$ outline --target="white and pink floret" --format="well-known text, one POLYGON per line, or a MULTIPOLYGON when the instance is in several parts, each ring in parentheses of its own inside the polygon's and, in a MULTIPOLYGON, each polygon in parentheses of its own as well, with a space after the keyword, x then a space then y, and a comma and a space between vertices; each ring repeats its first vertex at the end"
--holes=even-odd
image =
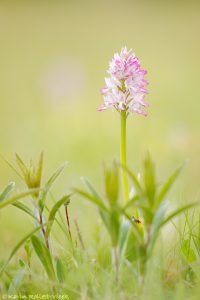
POLYGON ((104 99, 104 103, 97 110, 102 111, 108 108, 114 108, 120 111, 124 111, 124 109, 127 113, 137 113, 146 116, 147 112, 143 109, 149 106, 144 100, 145 96, 148 92, 146 88, 148 82, 144 78, 148 71, 141 69, 140 62, 132 51, 132 49, 128 51, 126 47, 122 48, 122 49, 120 54, 115 54, 109 65, 108 73, 110 76, 105 79, 105 86, 101 90, 104 99))

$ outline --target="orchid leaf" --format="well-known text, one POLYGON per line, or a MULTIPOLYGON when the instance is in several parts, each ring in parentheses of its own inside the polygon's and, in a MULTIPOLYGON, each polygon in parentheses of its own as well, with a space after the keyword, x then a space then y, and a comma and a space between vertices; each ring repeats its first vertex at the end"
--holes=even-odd
POLYGON ((104 204, 101 198, 95 197, 84 191, 77 188, 74 188, 74 191, 85 198, 89 201, 96 205, 100 208, 104 210, 104 211, 108 211, 108 210, 104 204))
POLYGON ((88 188, 89 192, 91 192, 91 193, 95 198, 99 198, 99 199, 101 198, 99 194, 97 192, 94 187, 88 179, 84 177, 81 177, 82 180, 86 187, 88 188))
POLYGON ((144 163, 144 179, 145 193, 148 200, 149 201, 149 205, 153 205, 154 199, 155 199, 156 189, 155 169, 155 168, 151 157, 149 153, 148 153, 145 158, 144 163))
POLYGON ((143 190, 140 184, 138 179, 137 178, 137 177, 134 173, 134 172, 130 170, 127 166, 121 166, 127 173, 132 181, 137 191, 141 194, 143 194, 143 190))
POLYGON ((162 187, 156 199, 156 207, 160 205, 161 201, 163 201, 165 197, 169 191, 175 181, 181 172, 185 164, 186 163, 184 163, 173 172, 162 187))

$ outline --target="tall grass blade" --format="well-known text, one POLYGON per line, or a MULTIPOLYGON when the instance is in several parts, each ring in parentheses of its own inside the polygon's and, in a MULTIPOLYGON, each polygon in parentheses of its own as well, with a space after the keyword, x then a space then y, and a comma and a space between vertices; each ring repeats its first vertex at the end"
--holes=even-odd
POLYGON ((1 277, 5 269, 15 254, 23 244, 37 232, 43 227, 41 226, 39 226, 36 228, 27 235, 21 240, 17 244, 13 249, 10 254, 7 260, 0 271, 0 277, 1 277))
POLYGON ((53 184, 59 176, 63 171, 67 164, 66 162, 60 166, 52 175, 47 182, 44 187, 40 194, 39 199, 39 205, 41 212, 43 211, 45 204, 46 197, 51 188, 53 184))
POLYGON ((21 175, 15 167, 1 155, 0 156, 3 160, 14 172, 23 182, 24 180, 23 176, 21 176, 21 175))
POLYGON ((33 188, 35 189, 31 189, 25 192, 23 192, 15 196, 4 201, 0 203, 0 209, 4 208, 5 207, 10 204, 12 204, 18 200, 27 196, 30 195, 35 194, 33 193, 37 192, 41 190, 38 188, 33 188))
POLYGON ((65 272, 65 268, 61 259, 58 258, 56 262, 56 271, 57 277, 60 283, 61 283, 65 282, 66 276, 65 272))
POLYGON ((21 171, 21 173, 22 173, 25 180, 27 180, 28 172, 28 170, 25 164, 19 155, 17 153, 15 154, 16 156, 16 161, 18 166, 21 171))
POLYGON ((21 210, 33 218, 37 221, 38 221, 38 219, 29 207, 18 201, 12 204, 12 205, 21 210))
POLYGON ((88 179, 84 177, 81 177, 81 179, 85 185, 91 193, 95 198, 101 199, 100 195, 98 194, 94 187, 88 179))
POLYGON ((10 283, 8 291, 8 295, 16 294, 17 297, 18 291, 20 287, 23 283, 23 280, 26 274, 26 270, 25 266, 23 267, 21 267, 10 283))
POLYGON ((37 168, 36 173, 36 181, 39 187, 41 184, 42 173, 43 167, 43 163, 44 157, 43 152, 41 152, 37 168))
POLYGON ((123 220, 123 221, 120 227, 119 245, 119 249, 122 257, 125 252, 127 243, 130 230, 131 226, 130 222, 127 220, 123 220))
POLYGON ((161 224, 161 226, 163 226, 173 219, 175 217, 179 215, 185 211, 189 209, 193 208, 198 205, 200 204, 199 200, 198 202, 194 202, 190 204, 184 206, 176 210, 169 215, 161 224))
POLYGON ((68 205, 70 202, 70 196, 72 195, 68 195, 63 197, 54 205, 49 214, 49 217, 47 222, 46 231, 46 237, 50 236, 49 235, 54 222, 56 214, 62 205, 68 205))
POLYGON ((37 255, 45 270, 50 280, 55 280, 56 277, 55 274, 52 259, 49 251, 42 241, 36 236, 35 235, 31 237, 31 241, 36 254, 38 254, 37 255))
POLYGON ((95 196, 91 195, 88 193, 77 188, 74 188, 74 191, 85 198, 89 201, 96 205, 100 208, 104 210, 104 211, 108 211, 108 210, 104 204, 101 198, 93 197, 95 196))
POLYGON ((0 202, 3 202, 12 191, 14 190, 15 186, 15 182, 10 182, 1 193, 0 196, 0 202))

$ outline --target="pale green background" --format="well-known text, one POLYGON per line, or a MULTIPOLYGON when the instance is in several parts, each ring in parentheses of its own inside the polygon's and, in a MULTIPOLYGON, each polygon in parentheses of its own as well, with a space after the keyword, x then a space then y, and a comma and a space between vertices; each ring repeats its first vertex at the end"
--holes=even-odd
MULTIPOLYGON (((59 184, 54 189, 56 196, 60 196, 72 186, 80 183, 80 176, 84 175, 92 180, 97 186, 101 188, 102 161, 108 162, 119 156, 119 115, 110 111, 99 113, 95 109, 103 102, 99 90, 104 83, 108 63, 114 52, 119 51, 124 44, 129 48, 133 48, 136 54, 140 58, 142 66, 148 70, 149 89, 150 93, 146 99, 150 104, 148 119, 134 114, 128 121, 128 160, 130 167, 139 172, 144 152, 149 149, 157 163, 161 179, 185 159, 191 160, 173 197, 192 200, 197 198, 199 193, 200 157, 200 88, 200 7, 197 1, 44 1, 0 0, 0 154, 11 162, 14 162, 14 153, 18 152, 27 160, 32 156, 35 160, 42 149, 45 154, 45 178, 61 163, 66 159, 69 164, 59 184)), ((9 207, 0 213, 0 249, 5 249, 19 240, 30 227, 30 222, 14 208, 9 207)), ((87 211, 91 212, 91 208, 86 204, 72 204, 72 217, 78 217, 85 234, 90 226, 87 211)), ((10 180, 16 180, 18 190, 22 190, 23 186, 6 164, 0 159, 0 189, 10 180)), ((76 203, 82 202, 74 199, 76 203)))

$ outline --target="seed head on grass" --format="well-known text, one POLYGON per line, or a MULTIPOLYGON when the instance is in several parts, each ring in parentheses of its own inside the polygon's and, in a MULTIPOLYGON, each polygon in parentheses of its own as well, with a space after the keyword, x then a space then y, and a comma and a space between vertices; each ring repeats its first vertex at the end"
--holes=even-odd
MULTIPOLYGON (((29 189, 36 188, 41 188, 41 183, 43 167, 43 151, 40 155, 38 163, 36 167, 35 168, 31 159, 30 163, 28 167, 17 153, 16 154, 16 161, 19 168, 21 174, 19 174, 22 178, 29 189)), ((39 191, 32 195, 36 198, 39 196, 39 191)))

